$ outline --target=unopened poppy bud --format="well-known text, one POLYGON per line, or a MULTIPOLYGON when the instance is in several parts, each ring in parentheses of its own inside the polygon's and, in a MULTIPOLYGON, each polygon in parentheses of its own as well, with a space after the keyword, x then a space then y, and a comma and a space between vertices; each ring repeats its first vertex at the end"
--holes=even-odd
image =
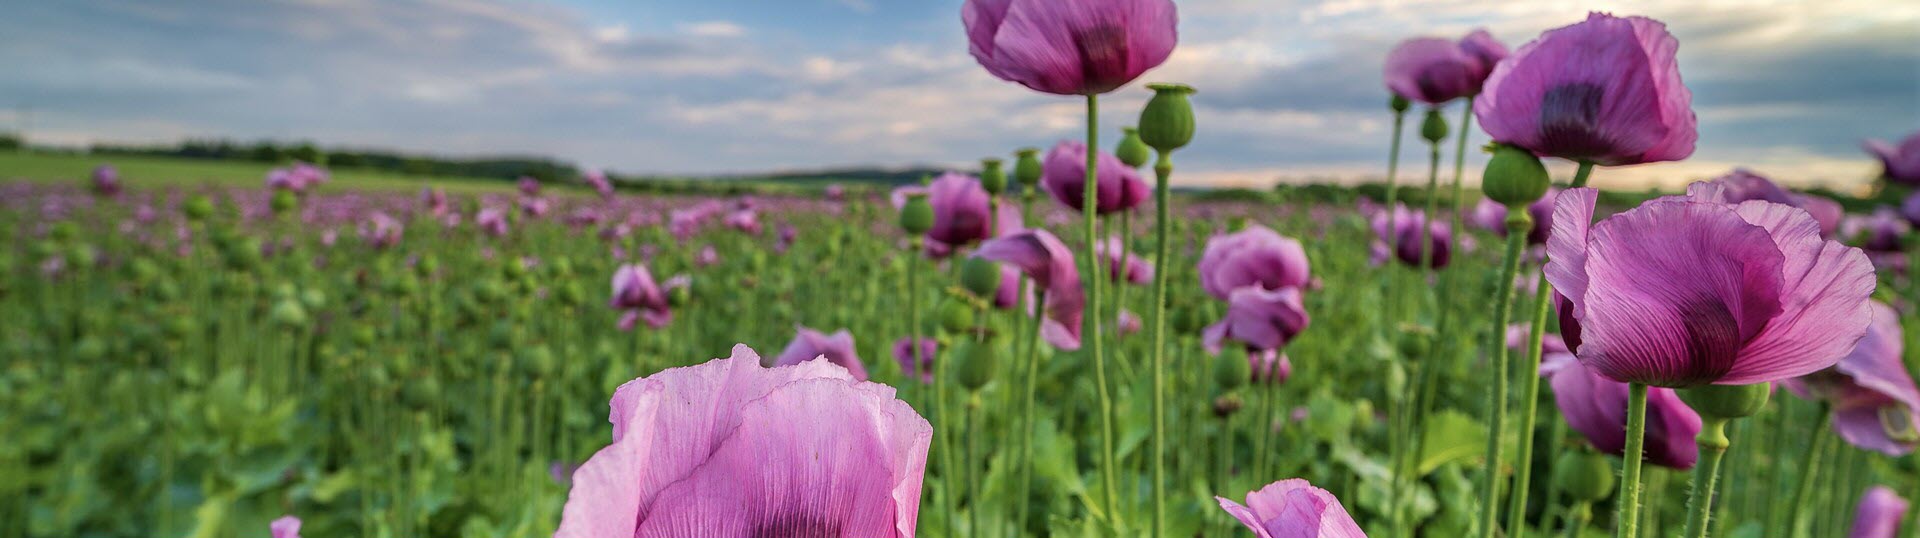
POLYGON ((275 191, 270 200, 270 207, 276 215, 280 215, 285 214, 289 211, 296 208, 298 204, 298 199, 291 191, 282 189, 275 191))
POLYGON ((999 289, 1001 278, 1001 272, 998 264, 986 259, 969 257, 963 263, 961 277, 963 287, 976 296, 985 298, 994 296, 999 289))
POLYGON ((1397 113, 1403 113, 1410 108, 1411 104, 1410 99, 1397 94, 1393 94, 1390 99, 1389 104, 1390 109, 1397 113))
POLYGON ((1423 139, 1432 144, 1437 144, 1446 139, 1449 130, 1449 126, 1438 108, 1429 108, 1422 123, 1420 132, 1423 139))
POLYGON ((1115 150, 1116 157, 1123 163, 1132 168, 1138 168, 1146 164, 1151 157, 1152 151, 1142 140, 1138 130, 1133 127, 1122 127, 1123 135, 1115 150))
POLYGON ((969 340, 964 343, 951 355, 957 362, 956 380, 969 391, 978 391, 991 381, 997 369, 998 357, 998 346, 990 342, 977 342, 969 340))
POLYGON ((1008 178, 1002 167, 1003 161, 996 158, 986 158, 981 160, 982 170, 980 177, 982 188, 992 195, 997 195, 1003 192, 1007 186, 1008 178))
POLYGON ((204 195, 195 195, 187 200, 183 205, 183 211, 190 220, 197 221, 201 221, 206 219, 211 216, 215 209, 212 200, 204 195))
POLYGON ((1251 377, 1251 365, 1244 350, 1236 347, 1224 351, 1214 359, 1214 372, 1216 380, 1223 390, 1231 390, 1245 385, 1251 377))
POLYGON ((1539 158, 1529 151, 1514 146, 1496 143, 1490 146, 1491 155, 1483 174, 1482 189, 1489 198, 1507 207, 1523 207, 1540 199, 1549 189, 1550 179, 1547 171, 1539 158))
POLYGON ((974 321, 973 309, 962 301, 950 300, 942 304, 940 314, 941 327, 952 333, 963 333, 972 329, 974 321))
POLYGON ((1614 490, 1615 477, 1614 472, 1607 458, 1597 453, 1585 450, 1571 450, 1563 453, 1556 465, 1560 471, 1555 478, 1556 486, 1576 501, 1591 503, 1605 500, 1614 490))
POLYGON ((555 361, 552 351, 546 345, 535 345, 525 349, 520 356, 521 364, 528 372, 537 376, 543 376, 551 373, 554 368, 555 361))
POLYGON ((1034 188, 1044 173, 1044 168, 1038 157, 1039 152, 1038 148, 1022 148, 1016 151, 1016 159, 1013 176, 1016 181, 1024 188, 1034 188))
POLYGON ((1703 417, 1722 419, 1742 418, 1754 415, 1764 408, 1769 399, 1771 391, 1770 383, 1748 384, 1750 385, 1702 385, 1680 389, 1676 391, 1681 400, 1703 417))
POLYGON ((691 292, 690 290, 691 284, 678 286, 671 289, 668 293, 668 302, 670 306, 676 307, 685 306, 691 302, 691 292))
POLYGON ((1195 132, 1195 120, 1189 98, 1195 89, 1184 84, 1170 83, 1154 83, 1147 86, 1156 93, 1143 108, 1139 123, 1141 140, 1147 145, 1162 152, 1169 152, 1185 146, 1192 140, 1195 132))
POLYGON ((308 318, 306 312, 299 302, 289 299, 278 301, 269 314, 270 319, 276 324, 285 328, 296 328, 306 325, 308 318))
POLYGON ((917 236, 922 235, 932 228, 934 221, 934 211, 927 199, 925 194, 909 194, 906 202, 901 211, 899 223, 903 230, 910 235, 917 236))

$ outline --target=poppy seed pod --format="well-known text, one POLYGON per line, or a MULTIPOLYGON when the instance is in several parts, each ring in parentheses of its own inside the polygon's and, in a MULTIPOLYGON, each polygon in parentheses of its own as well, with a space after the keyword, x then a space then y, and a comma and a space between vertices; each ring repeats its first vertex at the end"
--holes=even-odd
POLYGON ((1519 207, 1528 205, 1545 195, 1551 183, 1548 173, 1538 157, 1528 151, 1509 145, 1496 143, 1490 146, 1491 157, 1486 165, 1481 186, 1489 198, 1507 207, 1519 207))
POLYGON ((276 190, 270 200, 270 209, 277 215, 285 214, 298 206, 298 199, 291 191, 283 190, 276 190))
POLYGON ((1130 167, 1137 168, 1146 164, 1151 157, 1151 150, 1142 140, 1138 130, 1133 127, 1123 127, 1121 140, 1115 150, 1116 157, 1123 163, 1130 167))
POLYGON ((1030 189, 1036 187, 1039 181, 1044 176, 1044 168, 1039 158, 1039 149, 1030 147, 1020 149, 1015 152, 1016 158, 1014 169, 1014 179, 1024 188, 1030 189))
POLYGON ((183 211, 190 221, 201 221, 211 216, 215 209, 212 200, 204 195, 196 195, 186 201, 183 205, 183 211))
POLYGON ((934 219, 934 212, 924 193, 908 194, 906 203, 901 210, 899 224, 908 234, 916 236, 924 234, 933 227, 934 219))
POLYGON ((1676 391, 1680 398, 1703 417, 1723 419, 1743 418, 1754 415, 1764 408, 1769 399, 1772 387, 1768 382, 1744 385, 1705 385, 1687 388, 1676 391))
POLYGON ((961 277, 961 282, 964 288, 978 297, 989 298, 995 295, 1001 285, 1002 273, 997 264, 989 260, 970 257, 963 262, 961 277))
POLYGON ((954 333, 962 333, 971 330, 974 325, 974 316, 973 309, 963 302, 956 300, 949 300, 942 304, 940 311, 940 317, 941 327, 947 331, 954 333))
POLYGON ((1614 472, 1606 458, 1599 454, 1583 450, 1574 450, 1563 453, 1556 465, 1560 471, 1555 478, 1556 487, 1578 502, 1596 502, 1606 499, 1614 490, 1614 472))
POLYGON ((1397 114, 1403 113, 1410 109, 1411 101, 1407 98, 1398 94, 1394 94, 1390 97, 1389 108, 1397 114))
POLYGON ((1188 85, 1173 83, 1154 83, 1147 86, 1156 92, 1143 109, 1139 123, 1141 140, 1160 152, 1169 152, 1187 145, 1194 135, 1196 127, 1189 96, 1196 91, 1188 85))
POLYGON ((1251 365, 1244 350, 1233 349, 1219 355, 1215 360, 1214 371, 1216 381, 1223 390, 1231 391, 1248 383, 1251 376, 1251 365))
POLYGON ((980 181, 984 190, 990 194, 997 195, 1005 191, 1007 184, 1007 176, 1002 167, 1003 161, 997 158, 986 158, 981 160, 982 166, 980 181))
POLYGON ((1445 140, 1450 128, 1437 107, 1428 109, 1421 126, 1421 135, 1423 139, 1432 144, 1437 144, 1445 140))
POLYGON ((977 342, 968 340, 951 356, 958 361, 956 372, 956 380, 970 392, 977 392, 991 381, 997 368, 998 358, 998 346, 990 342, 977 342))

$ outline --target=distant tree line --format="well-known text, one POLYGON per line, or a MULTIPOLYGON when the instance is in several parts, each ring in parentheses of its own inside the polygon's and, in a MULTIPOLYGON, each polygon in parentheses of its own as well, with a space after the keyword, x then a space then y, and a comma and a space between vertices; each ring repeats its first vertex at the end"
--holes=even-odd
POLYGON ((199 159, 250 161, 273 163, 295 160, 324 164, 329 167, 380 170, 424 177, 469 177, 511 180, 527 175, 546 182, 575 180, 581 174, 573 165, 543 157, 503 156, 499 157, 457 158, 402 153, 393 151, 338 148, 322 149, 310 143, 281 143, 262 141, 249 143, 220 139, 194 139, 170 145, 140 145, 96 144, 90 147, 91 153, 111 155, 162 156, 199 159))

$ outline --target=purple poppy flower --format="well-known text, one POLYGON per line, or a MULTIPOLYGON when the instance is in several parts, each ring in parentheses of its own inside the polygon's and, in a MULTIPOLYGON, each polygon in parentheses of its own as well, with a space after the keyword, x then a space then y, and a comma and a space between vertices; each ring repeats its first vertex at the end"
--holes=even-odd
POLYGON ((726 226, 749 235, 757 235, 763 230, 756 211, 752 209, 740 209, 729 213, 723 221, 726 226))
POLYGON ((1478 30, 1458 42, 1447 39, 1427 37, 1406 40, 1392 50, 1385 61, 1384 76, 1388 88, 1396 94, 1415 101, 1435 105, 1478 94, 1496 64, 1508 55, 1507 49, 1484 30, 1478 30))
POLYGON ((93 169, 91 176, 91 188, 95 195, 103 197, 116 197, 122 191, 122 187, 117 169, 111 165, 100 165, 93 169))
POLYGON ((1870 253, 1892 253, 1899 254, 1902 250, 1902 240, 1911 228, 1910 224, 1891 207, 1880 206, 1872 213, 1862 216, 1848 216, 1842 223, 1840 236, 1870 253))
POLYGON ((949 247, 965 245, 987 238, 991 234, 990 196, 976 178, 963 174, 949 172, 941 175, 926 187, 927 200, 934 212, 934 222, 926 234, 927 238, 949 247))
POLYGON ((798 230, 790 224, 781 224, 777 229, 775 248, 776 253, 783 254, 788 251, 797 239, 798 230))
POLYGON ((1899 214, 1907 220, 1910 225, 1915 226, 1920 226, 1920 192, 1915 192, 1907 197, 1900 206, 1899 214))
POLYGON ((582 178, 584 183, 593 189, 604 200, 611 200, 614 196, 614 188, 604 172, 597 170, 591 170, 583 174, 582 178))
POLYGON ((869 377, 862 362, 857 355, 853 338, 849 331, 842 329, 831 335, 827 335, 803 326, 796 326, 796 336, 788 345, 772 362, 772 366, 789 366, 816 359, 822 359, 845 368, 855 380, 864 381, 869 377))
POLYGON ((904 538, 914 536, 927 451, 932 439, 932 427, 886 385, 856 381, 846 370, 826 361, 806 361, 790 367, 762 368, 754 351, 743 345, 734 347, 732 357, 691 367, 671 369, 621 385, 611 400, 612 443, 595 454, 576 471, 555 538, 703 536, 876 536, 904 538))
POLYGON ((1657 199, 1590 225, 1598 191, 1585 188, 1564 191, 1557 202, 1545 276, 1567 300, 1562 327, 1581 362, 1613 380, 1676 388, 1708 384, 1748 384, 1793 378, 1826 368, 1839 361, 1866 332, 1871 315, 1868 299, 1876 284, 1872 266, 1859 250, 1819 238, 1818 224, 1802 209, 1762 201, 1722 204, 1705 197, 1657 199))
POLYGON ((1198 263, 1199 277, 1203 290, 1221 300, 1228 300, 1234 289, 1249 286, 1257 286, 1268 290, 1306 286, 1311 279, 1309 261, 1301 244, 1262 225, 1254 224, 1239 231, 1209 238, 1198 263))
POLYGON ((1109 92, 1129 82, 1168 59, 1177 41, 1177 10, 1172 0, 967 0, 962 8, 962 19, 969 41, 969 51, 982 67, 998 78, 1020 84, 1037 91, 1060 95, 1091 95, 1109 92))
POLYGON ((924 384, 931 384, 934 378, 933 369, 938 349, 938 344, 936 339, 929 337, 920 338, 919 365, 915 365, 911 337, 902 337, 895 342, 892 348, 894 356, 901 366, 901 371, 908 376, 913 376, 917 371, 919 380, 924 384))
POLYGON ((526 197, 538 197, 541 191, 541 183, 536 179, 529 176, 520 176, 517 181, 517 188, 520 194, 526 197))
POLYGON ((1838 202, 1822 197, 1793 192, 1779 186, 1771 180, 1745 168, 1737 168, 1730 172, 1707 182, 1696 183, 1689 186, 1689 195, 1720 203, 1735 204, 1750 200, 1760 200, 1797 207, 1807 211, 1820 226, 1822 237, 1831 238, 1837 232, 1844 211, 1838 202))
POLYGON ((1474 227, 1500 235, 1504 235, 1505 227, 1506 207, 1491 199, 1483 197, 1478 201, 1473 209, 1463 217, 1464 222, 1474 227))
MULTIPOLYGON (((1556 187, 1549 189, 1547 193, 1527 207, 1528 214, 1533 221, 1533 225, 1528 234, 1527 240, 1529 245, 1544 245, 1550 233, 1554 200, 1562 190, 1556 187)), ((1501 237, 1506 236, 1506 207, 1488 198, 1482 198, 1465 219, 1468 223, 1491 232, 1501 237)))
POLYGON ((1426 233, 1431 251, 1430 264, 1434 269, 1444 268, 1449 264, 1454 243, 1450 223, 1439 219, 1428 224, 1424 211, 1410 210, 1403 204, 1395 204, 1391 218, 1384 208, 1373 212, 1370 224, 1377 238, 1371 245, 1374 264, 1384 263, 1390 256, 1409 266, 1419 266, 1424 253, 1420 247, 1423 226, 1431 227, 1426 233), (1399 248, 1390 248, 1389 244, 1397 244, 1399 248), (1393 230, 1387 229, 1391 222, 1393 230))
POLYGON ((1111 236, 1095 245, 1095 254, 1103 263, 1110 281, 1117 282, 1125 281, 1137 285, 1144 285, 1152 281, 1154 270, 1153 266, 1143 258, 1125 249, 1119 236, 1111 236))
POLYGON ((1909 505, 1908 501, 1886 486, 1872 486, 1859 501, 1856 517, 1847 538, 1895 538, 1909 505))
MULTIPOLYGON (((1583 434, 1596 449, 1614 455, 1622 455, 1625 451, 1629 385, 1613 380, 1584 365, 1570 353, 1543 353, 1540 375, 1547 377, 1554 393, 1556 403, 1569 426, 1583 434)), ((1695 437, 1702 428, 1702 420, 1671 388, 1651 387, 1648 391, 1644 454, 1647 462, 1674 469, 1689 469, 1696 463, 1698 454, 1695 437)))
POLYGON ((359 234, 364 242, 376 249, 384 249, 398 244, 404 232, 404 226, 396 219, 383 212, 376 211, 370 215, 369 220, 359 227, 359 234))
POLYGON ((270 531, 272 538, 300 538, 300 530, 303 522, 297 517, 291 515, 287 515, 274 520, 270 524, 270 531))
POLYGON ((1697 137, 1695 116, 1691 109, 1691 93, 1682 82, 1675 55, 1679 43, 1660 22, 1643 17, 1621 18, 1594 12, 1583 22, 1547 31, 1496 66, 1474 104, 1477 119, 1494 140, 1532 150, 1535 154, 1612 166, 1684 159, 1691 154, 1697 137))
POLYGON ((1051 233, 1043 229, 1030 229, 983 242, 973 256, 1014 265, 1033 281, 1034 287, 1045 293, 1043 308, 1045 312, 1041 328, 1042 337, 1055 347, 1065 350, 1075 350, 1080 348, 1085 301, 1080 277, 1071 251, 1051 233))
POLYGON ((1801 398, 1829 401, 1834 430, 1845 440, 1858 447, 1898 457, 1911 452, 1920 440, 1920 391, 1906 369, 1902 357, 1902 330, 1898 313, 1888 305, 1876 301, 1872 303, 1873 320, 1867 332, 1854 349, 1832 368, 1782 382, 1785 387, 1801 398))
POLYGON ((523 214, 532 218, 539 218, 544 216, 550 212, 551 206, 550 202, 546 198, 532 197, 524 197, 517 202, 523 214))
POLYGON ((1249 353, 1248 358, 1251 368, 1251 382, 1257 384, 1281 385, 1291 376, 1292 368, 1290 361, 1284 353, 1277 350, 1264 350, 1249 353))
MULTIPOLYGON (((1059 203, 1077 211, 1082 210, 1086 170, 1086 149, 1083 143, 1075 141, 1062 141, 1049 151, 1044 161, 1041 188, 1059 203)), ((1105 214, 1134 209, 1150 197, 1151 190, 1136 170, 1127 166, 1116 157, 1103 151, 1099 153, 1097 170, 1096 213, 1105 214)))
POLYGON ((694 261, 697 266, 706 267, 719 263, 720 259, 716 249, 709 244, 704 246, 695 254, 694 261))
POLYGON ((625 311, 618 325, 622 331, 631 331, 637 322, 644 320, 648 326, 657 329, 665 326, 673 320, 668 295, 674 288, 686 286, 691 280, 684 275, 671 278, 657 286, 646 266, 637 264, 625 264, 616 269, 611 282, 611 296, 609 304, 612 308, 625 311))
POLYGON ((1897 146, 1878 140, 1867 140, 1864 144, 1864 148, 1880 160, 1884 168, 1883 177, 1891 182, 1920 187, 1920 132, 1916 132, 1901 140, 1897 146))
POLYGON ((837 183, 827 185, 824 190, 824 196, 829 201, 844 201, 845 193, 844 187, 837 183))
POLYGON ((1328 491, 1313 486, 1305 480, 1296 478, 1275 482, 1247 495, 1245 506, 1217 495, 1216 500, 1222 508, 1253 532, 1257 538, 1365 538, 1365 533, 1340 503, 1338 499, 1328 491))
POLYGON ((1203 344, 1209 353, 1218 353, 1224 340, 1231 339, 1241 342, 1251 351, 1269 351, 1281 349, 1292 339, 1306 329, 1310 323, 1310 318, 1303 305, 1301 292, 1297 287, 1268 290, 1255 285, 1234 289, 1228 300, 1227 312, 1222 320, 1204 329, 1203 344))
POLYGON ((475 217, 475 224, 486 234, 496 237, 504 237, 508 232, 508 225, 506 212, 498 208, 490 207, 479 210, 475 217))
POLYGON ((423 187, 420 192, 419 196, 421 204, 425 206, 432 215, 441 216, 450 212, 450 205, 447 196, 443 190, 431 187, 423 187))

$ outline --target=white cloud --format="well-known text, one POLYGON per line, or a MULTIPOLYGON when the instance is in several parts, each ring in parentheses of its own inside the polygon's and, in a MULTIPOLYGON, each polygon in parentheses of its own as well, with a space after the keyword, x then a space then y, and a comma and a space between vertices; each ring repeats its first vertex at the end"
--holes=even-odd
POLYGON ((729 38, 745 36, 747 32, 745 28, 735 23, 727 21, 702 21, 704 22, 685 23, 678 26, 681 31, 689 35, 704 37, 716 37, 729 38))

